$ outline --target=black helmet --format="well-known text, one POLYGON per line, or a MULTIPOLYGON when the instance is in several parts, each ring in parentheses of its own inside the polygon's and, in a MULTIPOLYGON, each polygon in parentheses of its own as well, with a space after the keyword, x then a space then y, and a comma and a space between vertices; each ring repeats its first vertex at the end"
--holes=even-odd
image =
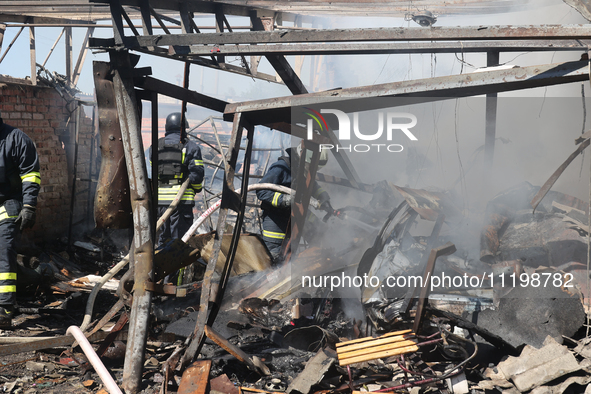
MULTIPOLYGON (((181 120, 182 114, 179 112, 176 112, 169 114, 166 119, 165 127, 165 131, 180 131, 181 127, 181 120)), ((189 126, 188 122, 185 118, 185 126, 187 130, 189 126)))

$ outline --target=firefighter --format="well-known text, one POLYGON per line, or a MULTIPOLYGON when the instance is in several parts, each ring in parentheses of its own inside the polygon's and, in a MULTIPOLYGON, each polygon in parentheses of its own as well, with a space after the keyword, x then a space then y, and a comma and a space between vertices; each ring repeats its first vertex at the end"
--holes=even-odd
MULTIPOLYGON (((281 247, 285 239, 291 215, 291 205, 293 196, 269 190, 258 190, 256 193, 259 200, 261 200, 263 236, 263 240, 273 259, 274 264, 281 262, 281 247)), ((288 187, 294 189, 302 150, 301 145, 296 148, 286 148, 287 156, 283 156, 270 166, 260 183, 270 183, 288 187)), ((320 209, 332 214, 334 210, 330 203, 330 196, 315 181, 313 184, 312 197, 316 198, 321 204, 320 209)), ((318 167, 319 169, 325 165, 328 159, 327 151, 323 150, 320 156, 318 167)), ((307 164, 311 162, 312 152, 307 150, 305 159, 307 164)), ((310 214, 308 220, 316 219, 315 215, 310 214)))
POLYGON ((16 242, 22 230, 32 227, 35 223, 37 199, 40 188, 40 168, 36 148, 32 140, 21 130, 3 123, 0 113, 0 327, 10 327, 16 301, 17 264, 16 259, 16 242))
MULTIPOLYGON (((184 193, 178 206, 171 216, 162 226, 158 241, 159 246, 166 240, 181 238, 189 229, 193 222, 193 211, 195 194, 201 192, 204 175, 204 169, 200 147, 194 142, 189 140, 181 141, 181 112, 175 112, 167 116, 165 126, 165 137, 158 139, 158 217, 162 216, 174 199, 182 184, 188 177, 190 181, 189 185, 184 193)), ((152 146, 147 153, 148 174, 151 174, 151 158, 152 146)), ((185 120, 186 129, 189 125, 185 120)))

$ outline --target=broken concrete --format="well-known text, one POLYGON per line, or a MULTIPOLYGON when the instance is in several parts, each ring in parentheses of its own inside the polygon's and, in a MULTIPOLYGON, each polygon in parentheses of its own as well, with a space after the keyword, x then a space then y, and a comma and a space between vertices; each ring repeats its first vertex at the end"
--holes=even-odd
POLYGON ((305 394, 310 392, 312 386, 320 382, 325 374, 332 365, 336 363, 336 352, 327 349, 323 349, 308 361, 303 372, 299 374, 289 386, 286 391, 287 394, 305 394))
POLYGON ((581 366, 571 352, 566 347, 561 345, 549 336, 544 342, 544 346, 540 349, 536 349, 530 346, 526 346, 519 357, 510 357, 505 361, 499 363, 498 368, 504 375, 508 379, 512 381, 517 389, 521 392, 526 392, 562 376, 580 370, 581 366))
POLYGON ((519 347, 525 344, 538 348, 543 346, 545 339, 548 335, 554 338, 558 343, 562 343, 562 336, 571 336, 581 327, 585 320, 585 312, 578 296, 574 296, 554 287, 519 287, 515 287, 506 297, 501 299, 497 310, 485 310, 469 314, 466 319, 478 326, 498 336, 515 348, 519 347))

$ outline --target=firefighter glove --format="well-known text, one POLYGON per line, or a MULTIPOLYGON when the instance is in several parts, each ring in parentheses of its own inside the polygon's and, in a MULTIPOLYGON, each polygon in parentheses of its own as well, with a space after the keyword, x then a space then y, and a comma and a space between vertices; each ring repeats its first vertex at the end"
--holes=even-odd
POLYGON ((291 194, 282 194, 281 196, 281 200, 278 205, 281 208, 290 208, 292 203, 293 195, 291 194))
POLYGON ((332 215, 334 212, 334 210, 330 202, 330 200, 327 200, 320 205, 320 209, 332 215))
POLYGON ((27 228, 31 228, 35 224, 36 216, 36 208, 33 206, 25 204, 21 210, 16 220, 18 224, 20 221, 20 230, 23 230, 27 228))

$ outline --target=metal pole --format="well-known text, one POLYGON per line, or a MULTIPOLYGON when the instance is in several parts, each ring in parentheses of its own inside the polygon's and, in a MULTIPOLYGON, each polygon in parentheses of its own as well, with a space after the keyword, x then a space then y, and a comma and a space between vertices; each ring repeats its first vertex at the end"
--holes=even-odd
POLYGON ((151 179, 153 206, 153 216, 152 220, 154 228, 154 236, 156 236, 156 219, 158 216, 158 149, 159 129, 158 118, 159 114, 158 109, 158 94, 154 91, 151 95, 151 134, 152 132, 151 139, 152 143, 151 156, 148 160, 151 160, 151 179))
POLYGON ((72 180, 72 186, 70 206, 70 212, 68 232, 68 246, 72 245, 71 244, 72 229, 73 225, 74 208, 76 192, 77 165, 79 138, 80 123, 81 119, 82 107, 78 101, 76 102, 77 108, 77 118, 75 126, 75 135, 74 152, 72 180))
POLYGON ((72 27, 65 27, 65 52, 66 74, 66 78, 69 83, 73 82, 72 81, 72 27))
POLYGON ((30 64, 31 72, 31 81, 32 85, 36 85, 37 83, 36 66, 36 60, 35 37, 35 30, 34 26, 29 28, 30 38, 30 56, 31 66, 30 64))
POLYGON ((1 51, 4 35, 6 28, 6 24, 0 24, 0 54, 1 52, 1 51))
POLYGON ((12 47, 14 43, 18 38, 24 29, 24 26, 20 28, 20 29, 13 39, 10 43, 6 50, 0 59, 0 64, 12 47))
POLYGON ((62 29, 58 37, 55 41, 45 59, 42 64, 42 67, 45 67, 46 63, 53 52, 58 43, 65 31, 65 27, 64 29, 62 29))
POLYGON ((128 394, 136 394, 140 389, 151 303, 151 293, 145 289, 145 283, 152 280, 153 260, 153 249, 152 232, 150 228, 151 218, 151 198, 147 184, 147 172, 143 149, 140 122, 134 88, 130 55, 125 51, 118 52, 114 51, 110 53, 110 60, 115 72, 113 79, 118 112, 124 146, 127 170, 129 174, 130 190, 134 223, 134 235, 133 239, 134 255, 134 275, 133 302, 129 322, 130 322, 123 374, 123 387, 128 394))
MULTIPOLYGON (((486 95, 485 134, 484 163, 484 167, 485 171, 489 171, 492 167, 493 163, 496 129, 497 105, 497 93, 490 93, 486 95)), ((500 55, 498 51, 487 52, 487 67, 498 65, 500 55)))

